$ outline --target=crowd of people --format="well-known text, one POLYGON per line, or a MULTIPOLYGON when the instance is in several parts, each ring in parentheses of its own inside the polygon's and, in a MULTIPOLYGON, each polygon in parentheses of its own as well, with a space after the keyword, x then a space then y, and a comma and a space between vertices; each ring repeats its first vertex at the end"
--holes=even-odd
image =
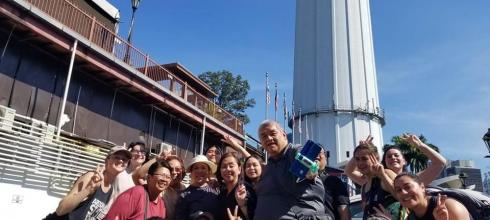
MULTIPOLYGON (((268 156, 268 161, 265 165, 260 158, 252 155, 230 137, 224 136, 221 142, 235 150, 231 152, 221 152, 220 148, 213 146, 207 149, 204 155, 197 155, 186 165, 181 158, 168 151, 150 159, 144 143, 136 142, 129 145, 128 149, 119 146, 112 148, 105 160, 105 165, 84 174, 75 182, 71 190, 61 201, 56 211, 48 215, 45 219, 100 219, 117 220, 134 219, 221 220, 246 220, 297 219, 342 220, 351 219, 349 208, 349 194, 344 183, 336 176, 329 175, 326 171, 328 157, 322 149, 316 160, 319 166, 318 172, 308 174, 305 179, 299 179, 289 171, 300 149, 287 141, 286 133, 276 121, 266 120, 260 124, 258 131, 259 139, 268 156), (182 181, 187 174, 190 178, 190 183, 187 187, 182 181)), ((430 167, 416 174, 408 173, 405 169, 407 162, 399 148, 393 147, 385 149, 381 159, 369 136, 354 149, 354 156, 345 166, 345 173, 352 181, 361 186, 362 204, 364 212, 363 219, 414 219, 459 220, 470 219, 468 211, 461 203, 444 195, 428 196, 425 192, 425 187, 434 180, 445 166, 446 160, 438 153, 426 145, 414 135, 406 134, 402 138, 418 149, 431 160, 430 167)))

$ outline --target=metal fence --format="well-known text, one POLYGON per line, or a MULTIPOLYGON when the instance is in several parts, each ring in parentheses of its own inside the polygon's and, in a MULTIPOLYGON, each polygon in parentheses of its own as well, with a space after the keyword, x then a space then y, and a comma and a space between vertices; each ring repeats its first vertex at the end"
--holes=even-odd
POLYGON ((77 177, 90 170, 94 170, 97 164, 104 164, 104 159, 108 152, 108 149, 99 147, 77 140, 64 137, 56 138, 56 129, 54 125, 50 125, 40 121, 17 114, 16 115, 14 110, 0 105, 0 183, 8 183, 21 185, 25 187, 45 190, 52 195, 59 196, 64 196, 70 188, 77 177))
POLYGON ((113 54, 116 58, 135 68, 135 69, 161 85, 177 96, 185 100, 236 131, 241 134, 244 134, 243 127, 243 122, 204 96, 185 84, 185 82, 160 65, 149 56, 138 49, 96 20, 94 16, 89 15, 67 0, 25 0, 46 13, 89 40, 91 42, 109 53, 113 54))

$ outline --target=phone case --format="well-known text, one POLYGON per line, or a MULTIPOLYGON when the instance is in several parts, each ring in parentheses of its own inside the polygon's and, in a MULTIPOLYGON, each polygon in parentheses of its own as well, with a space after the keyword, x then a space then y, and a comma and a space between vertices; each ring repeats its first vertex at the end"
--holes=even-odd
POLYGON ((315 141, 308 140, 301 150, 301 151, 296 153, 294 162, 290 168, 290 172, 294 174, 296 176, 301 179, 304 179, 310 170, 314 173, 318 171, 318 164, 314 162, 316 159, 321 150, 321 146, 314 142, 315 141))

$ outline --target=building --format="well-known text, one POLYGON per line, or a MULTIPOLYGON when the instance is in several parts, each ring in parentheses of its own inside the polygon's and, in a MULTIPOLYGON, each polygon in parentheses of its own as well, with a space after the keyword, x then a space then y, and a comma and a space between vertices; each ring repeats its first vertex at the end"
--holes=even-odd
POLYGON ((330 160, 333 166, 339 166, 353 157, 353 150, 358 143, 369 135, 374 137, 373 143, 379 147, 380 152, 383 145, 382 127, 385 123, 384 115, 379 103, 371 26, 369 0, 349 1, 317 0, 296 0, 296 29, 294 67, 294 82, 295 124, 301 127, 302 133, 296 127, 294 137, 296 143, 304 143, 306 139, 311 139, 324 145, 330 153, 330 160))
POLYGON ((0 0, 0 43, 1 47, 0 70, 0 197, 7 198, 0 202, 0 207, 10 211, 1 216, 6 219, 39 219, 54 211, 60 199, 79 175, 95 168, 97 164, 102 163, 110 146, 128 144, 133 141, 145 141, 154 153, 159 153, 162 141, 175 146, 175 150, 184 160, 188 160, 209 146, 214 145, 222 146, 220 140, 223 135, 229 135, 245 145, 245 135, 242 122, 211 101, 217 95, 205 84, 179 63, 161 64, 136 48, 117 35, 118 10, 103 0, 0 0))
POLYGON ((474 161, 470 160, 454 160, 456 161, 451 161, 441 174, 439 179, 433 181, 431 184, 449 188, 464 188, 471 189, 477 191, 483 192, 482 174, 480 169, 474 166, 474 161))

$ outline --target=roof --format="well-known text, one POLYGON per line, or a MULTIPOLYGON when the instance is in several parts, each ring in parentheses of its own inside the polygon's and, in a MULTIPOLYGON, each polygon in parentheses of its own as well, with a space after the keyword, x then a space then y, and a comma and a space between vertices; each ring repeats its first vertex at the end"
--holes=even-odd
POLYGON ((200 93, 204 95, 209 98, 213 98, 219 95, 213 91, 212 88, 203 81, 196 76, 181 64, 177 62, 178 63, 172 63, 160 65, 162 66, 173 73, 178 77, 188 83, 191 87, 195 89, 200 93))
POLYGON ((105 0, 90 0, 102 10, 114 19, 114 20, 119 21, 120 17, 120 13, 118 9, 110 3, 105 0))

